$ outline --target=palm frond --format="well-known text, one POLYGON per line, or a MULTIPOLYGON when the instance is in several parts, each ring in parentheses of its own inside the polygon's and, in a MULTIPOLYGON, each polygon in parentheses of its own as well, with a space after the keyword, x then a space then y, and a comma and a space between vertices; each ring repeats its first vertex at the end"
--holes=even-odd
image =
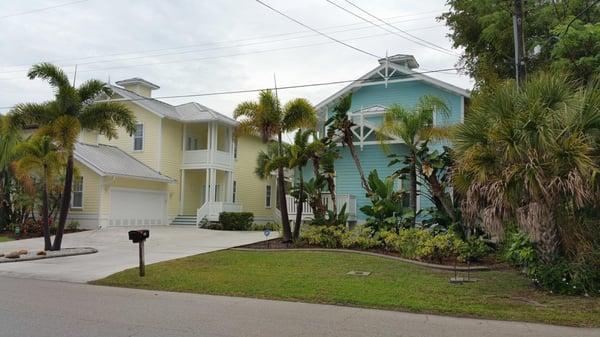
POLYGON ((38 63, 40 64, 33 65, 29 71, 27 76, 31 79, 39 78, 43 79, 47 81, 54 87, 58 89, 71 86, 68 77, 64 71, 58 67, 50 63, 38 63))
POLYGON ((298 98, 287 102, 283 110, 284 111, 283 120, 283 131, 290 131, 299 128, 314 128, 317 122, 316 111, 310 102, 303 98, 298 98))
POLYGON ((101 94, 105 94, 110 97, 112 95, 112 91, 108 85, 104 82, 99 80, 94 79, 90 79, 81 84, 77 90, 79 94, 80 100, 83 102, 90 101, 94 99, 101 94))
POLYGON ((119 102, 98 102, 84 107, 80 115, 81 127, 91 130, 95 130, 104 135, 110 139, 116 137, 117 135, 116 131, 118 127, 123 127, 131 136, 135 131, 136 119, 134 113, 125 105, 119 102))

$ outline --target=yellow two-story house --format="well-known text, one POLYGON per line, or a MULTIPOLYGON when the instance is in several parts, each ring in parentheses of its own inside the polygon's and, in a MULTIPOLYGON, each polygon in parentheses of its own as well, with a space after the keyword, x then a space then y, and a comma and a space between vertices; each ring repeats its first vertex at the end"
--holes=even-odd
POLYGON ((261 180, 254 174, 257 153, 266 147, 258 138, 246 136, 236 138, 234 132, 237 124, 235 120, 198 103, 172 105, 152 98, 152 93, 158 86, 139 77, 116 82, 112 87, 114 95, 108 99, 122 102, 134 112, 137 121, 135 134, 130 135, 123 129, 118 130, 118 137, 110 140, 90 130, 83 130, 75 149, 76 166, 79 174, 73 184, 72 207, 68 219, 78 221, 82 228, 92 228, 114 226, 167 225, 196 225, 204 218, 210 221, 217 221, 220 212, 253 212, 256 222, 276 221, 275 196, 275 179, 261 180))

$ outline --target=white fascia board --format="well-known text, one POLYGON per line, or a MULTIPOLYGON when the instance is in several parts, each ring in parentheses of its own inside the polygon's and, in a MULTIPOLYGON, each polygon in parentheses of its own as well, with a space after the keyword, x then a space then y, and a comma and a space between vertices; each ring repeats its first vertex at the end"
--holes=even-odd
POLYGON ((378 66, 356 80, 352 82, 348 85, 322 101, 315 106, 316 110, 320 110, 333 101, 342 96, 349 91, 357 86, 363 80, 377 73, 381 69, 383 68, 383 64, 378 66))

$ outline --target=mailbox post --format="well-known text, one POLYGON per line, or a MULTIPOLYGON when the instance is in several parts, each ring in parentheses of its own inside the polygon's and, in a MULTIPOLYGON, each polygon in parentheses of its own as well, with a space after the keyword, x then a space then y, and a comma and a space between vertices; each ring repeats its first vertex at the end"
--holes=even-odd
POLYGON ((129 238, 133 243, 139 243, 139 276, 144 278, 145 274, 145 270, 144 251, 144 244, 145 240, 149 237, 149 230, 133 230, 128 232, 129 238))

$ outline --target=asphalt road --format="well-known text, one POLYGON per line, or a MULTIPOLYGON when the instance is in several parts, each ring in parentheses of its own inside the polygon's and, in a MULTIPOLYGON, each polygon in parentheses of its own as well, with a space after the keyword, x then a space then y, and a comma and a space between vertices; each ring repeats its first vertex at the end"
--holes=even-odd
POLYGON ((413 336, 417 337, 434 336, 480 337, 485 336, 540 336, 553 337, 600 336, 600 329, 583 329, 534 324, 458 318, 323 305, 227 297, 113 288, 61 282, 0 277, 0 337, 50 337, 91 336, 95 337, 148 336, 164 337, 179 336, 339 336, 413 336))

